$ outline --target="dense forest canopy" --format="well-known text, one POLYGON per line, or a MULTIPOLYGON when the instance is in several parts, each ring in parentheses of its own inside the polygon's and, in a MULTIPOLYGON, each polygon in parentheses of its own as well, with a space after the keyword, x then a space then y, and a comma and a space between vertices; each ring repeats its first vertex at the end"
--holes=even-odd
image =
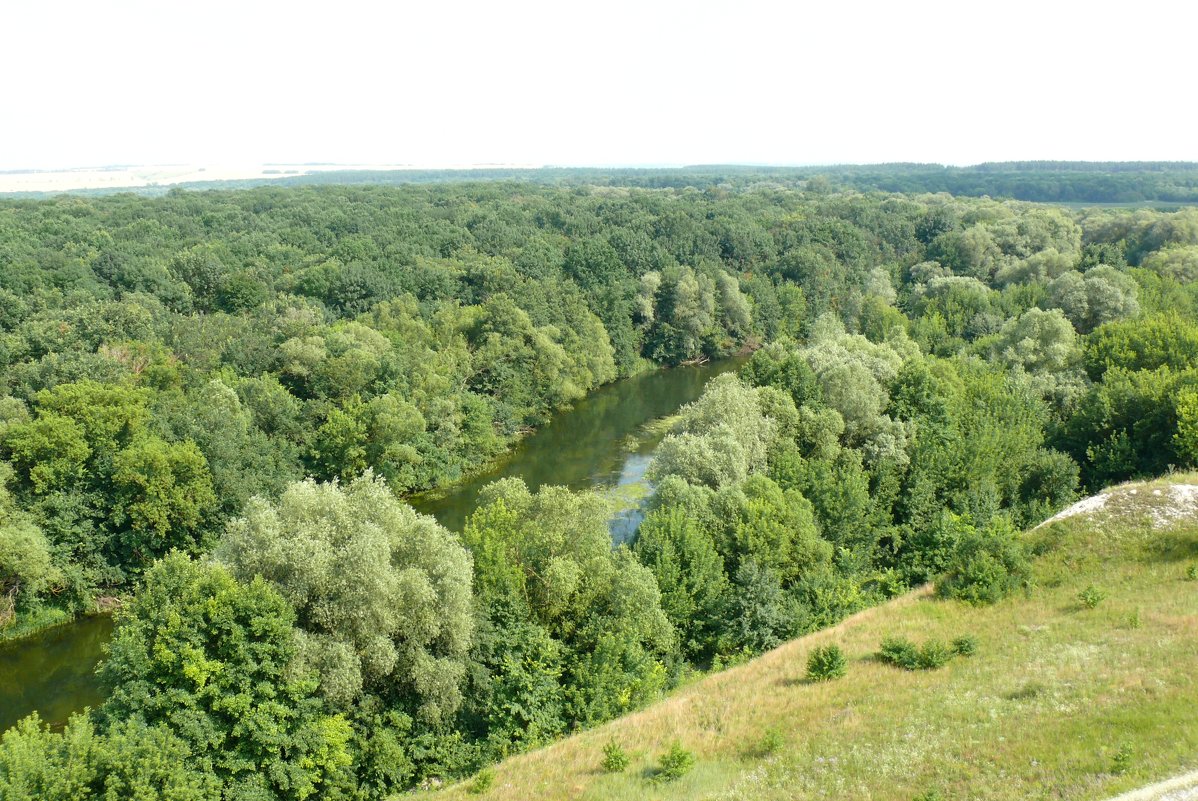
MULTIPOLYGON (((0 794, 6 798, 375 799, 431 779, 455 775, 641 706, 694 671, 724 666, 932 579, 946 596, 987 604, 1026 584, 1028 556, 1017 533, 1092 487, 1196 464, 1198 442, 1198 211, 1071 210, 1011 201, 835 191, 831 178, 800 190, 745 174, 743 183, 674 189, 501 182, 395 186, 332 186, 3 201, 0 216, 0 627, 53 611, 87 612, 104 596, 126 597, 102 673, 110 700, 57 734, 29 718, 0 740, 0 794), (754 351, 738 374, 719 377, 674 419, 648 474, 655 486, 632 544, 612 548, 609 503, 600 495, 506 480, 489 486, 461 532, 451 532, 404 504, 405 494, 454 482, 599 385, 646 369, 754 351)), ((1037 176, 1092 173, 1024 164, 1037 176)), ((1189 168, 1162 164, 1158 177, 1189 168)))

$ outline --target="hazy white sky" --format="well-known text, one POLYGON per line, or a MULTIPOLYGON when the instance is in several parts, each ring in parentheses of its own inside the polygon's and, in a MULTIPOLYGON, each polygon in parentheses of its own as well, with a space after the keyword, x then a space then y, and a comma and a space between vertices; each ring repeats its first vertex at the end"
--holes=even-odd
POLYGON ((361 162, 445 165, 500 163, 572 165, 928 161, 959 164, 1012 159, 1198 159, 1194 42, 1198 12, 1188 0, 1123 3, 1006 0, 999 2, 721 1, 465 2, 460 0, 293 2, 121 2, 117 0, 3 0, 0 14, 0 169, 168 163, 361 162))

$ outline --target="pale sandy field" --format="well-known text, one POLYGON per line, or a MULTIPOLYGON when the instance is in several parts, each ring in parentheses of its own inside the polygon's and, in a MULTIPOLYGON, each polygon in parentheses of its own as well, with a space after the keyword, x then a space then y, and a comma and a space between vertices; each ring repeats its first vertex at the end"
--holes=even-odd
POLYGON ((166 186, 189 182, 256 179, 273 179, 326 171, 411 169, 410 165, 166 165, 46 171, 0 172, 0 193, 23 192, 62 192, 85 189, 136 188, 150 186, 166 186))

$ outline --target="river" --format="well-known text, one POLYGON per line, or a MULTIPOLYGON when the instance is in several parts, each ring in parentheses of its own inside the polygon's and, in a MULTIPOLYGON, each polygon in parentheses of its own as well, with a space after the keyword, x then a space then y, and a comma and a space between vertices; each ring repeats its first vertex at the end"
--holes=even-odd
MULTIPOLYGON (((709 365, 651 371, 602 387, 554 417, 486 470, 445 490, 408 499, 416 510, 435 517, 450 530, 460 531, 481 490, 488 483, 506 477, 520 477, 534 490, 548 484, 568 486, 573 489, 621 487, 641 482, 658 439, 641 435, 644 425, 698 398, 707 382, 715 376, 736 368, 742 360, 726 360, 709 365)), ((62 725, 71 713, 101 703, 104 697, 93 673, 113 628, 110 617, 90 617, 10 643, 0 644, 0 732, 35 710, 52 725, 62 725)), ((612 521, 613 539, 621 542, 635 530, 638 514, 630 509, 612 521)))

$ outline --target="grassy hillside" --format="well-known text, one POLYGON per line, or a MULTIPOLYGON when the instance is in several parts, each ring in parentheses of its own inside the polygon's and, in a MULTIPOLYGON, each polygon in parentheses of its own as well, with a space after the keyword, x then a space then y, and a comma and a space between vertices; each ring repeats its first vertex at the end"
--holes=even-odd
POLYGON ((749 663, 697 681, 650 708, 543 749, 506 760, 488 777, 443 789, 436 798, 549 799, 920 799, 1101 799, 1198 765, 1198 488, 1198 475, 1117 488, 1083 506, 1086 513, 1048 523, 1026 535, 1038 551, 1033 591, 984 609, 936 599, 927 588, 854 616, 838 626, 789 643, 749 663), (977 652, 937 670, 908 672, 881 662, 874 656, 884 636, 950 640, 966 633, 978 639, 977 652), (805 680, 808 652, 824 643, 838 643, 850 658, 845 678, 815 685, 805 680), (696 765, 682 778, 665 784, 651 780, 659 755, 676 741, 696 755, 696 765), (620 773, 602 772, 603 746, 613 740, 623 746, 632 763, 620 773), (1092 609, 1078 599, 1090 587, 1103 597, 1092 609))

